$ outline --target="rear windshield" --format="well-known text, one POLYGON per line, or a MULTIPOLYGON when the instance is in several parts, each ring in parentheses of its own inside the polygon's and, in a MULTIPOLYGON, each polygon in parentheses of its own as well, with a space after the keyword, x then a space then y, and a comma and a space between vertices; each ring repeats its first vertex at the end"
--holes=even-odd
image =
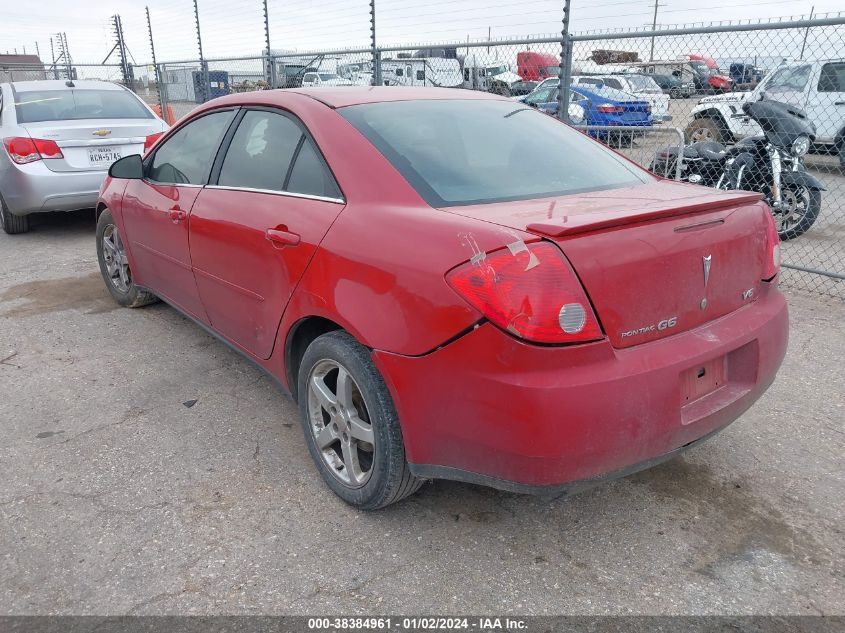
POLYGON ((629 75, 625 75, 625 77, 633 87, 640 90, 659 89, 656 83, 652 78, 641 75, 636 75, 633 74, 629 75))
POLYGON ((138 100, 134 95, 122 90, 77 89, 77 90, 22 91, 16 93, 16 114, 18 123, 31 123, 35 122, 90 119, 149 119, 154 117, 138 100))
POLYGON ((476 100, 421 100, 366 104, 340 108, 339 112, 381 152, 431 206, 439 207, 547 197, 640 184, 649 180, 647 174, 581 133, 547 115, 515 102, 476 100))

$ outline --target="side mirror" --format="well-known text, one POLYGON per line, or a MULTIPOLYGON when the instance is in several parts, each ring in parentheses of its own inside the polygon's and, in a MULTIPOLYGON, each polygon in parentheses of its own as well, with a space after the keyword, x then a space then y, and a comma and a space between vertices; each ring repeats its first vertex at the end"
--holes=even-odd
POLYGON ((142 159, 139 154, 134 154, 122 158, 112 164, 108 171, 108 175, 113 178, 128 179, 142 179, 144 176, 142 159))

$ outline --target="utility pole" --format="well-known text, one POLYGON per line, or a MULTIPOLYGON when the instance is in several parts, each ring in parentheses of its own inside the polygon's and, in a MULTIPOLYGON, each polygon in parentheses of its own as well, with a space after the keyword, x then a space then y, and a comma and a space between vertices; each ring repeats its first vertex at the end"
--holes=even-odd
MULTIPOLYGON (((805 30, 804 38, 803 39, 801 52, 799 60, 803 60, 806 45, 810 28, 809 25, 805 30)), ((809 19, 812 20, 814 12, 814 5, 813 5, 810 12, 809 19)))
POLYGON ((66 64, 67 70, 67 76, 69 80, 73 80, 72 62, 71 57, 69 52, 69 48, 67 39, 66 32, 62 32, 60 35, 62 39, 63 43, 63 52, 66 64))
POLYGON ((113 22, 114 34, 116 42, 115 46, 118 52, 122 74, 125 86, 131 90, 134 78, 132 69, 127 56, 127 51, 124 39, 120 15, 116 14, 112 16, 113 22))
MULTIPOLYGON (((654 5, 653 21, 652 26, 652 31, 655 31, 657 26, 657 17, 659 4, 659 0, 655 0, 654 5)), ((653 61, 654 57, 655 36, 652 34, 651 41, 650 52, 649 57, 649 61, 653 61)))

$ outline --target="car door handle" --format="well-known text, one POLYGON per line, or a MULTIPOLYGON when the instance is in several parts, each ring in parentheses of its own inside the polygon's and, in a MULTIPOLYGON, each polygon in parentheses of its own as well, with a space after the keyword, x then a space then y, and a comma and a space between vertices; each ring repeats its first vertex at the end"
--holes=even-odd
POLYGON ((173 206, 168 212, 169 218, 174 224, 178 224, 184 220, 186 216, 185 212, 177 206, 173 206))
POLYGON ((288 231, 287 227, 282 226, 274 228, 267 229, 265 233, 266 238, 275 245, 282 246, 295 246, 299 244, 301 239, 298 234, 288 231))

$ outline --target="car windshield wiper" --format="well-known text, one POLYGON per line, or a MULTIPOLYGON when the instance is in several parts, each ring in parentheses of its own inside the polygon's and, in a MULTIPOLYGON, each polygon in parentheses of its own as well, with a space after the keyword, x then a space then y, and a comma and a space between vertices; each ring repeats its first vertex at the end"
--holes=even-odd
POLYGON ((503 118, 507 118, 512 116, 520 112, 525 111, 533 111, 534 109, 530 107, 524 107, 513 111, 505 115, 503 118))

